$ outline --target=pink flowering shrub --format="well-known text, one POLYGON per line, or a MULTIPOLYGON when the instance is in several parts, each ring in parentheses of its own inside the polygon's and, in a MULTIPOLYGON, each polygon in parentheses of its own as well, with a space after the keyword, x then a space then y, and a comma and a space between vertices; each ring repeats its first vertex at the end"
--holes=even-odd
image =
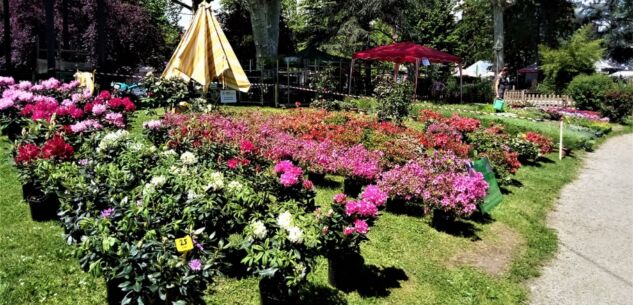
POLYGON ((348 199, 345 194, 338 194, 334 196, 332 206, 327 212, 317 210, 317 217, 322 227, 322 235, 323 251, 326 256, 335 256, 344 253, 360 253, 360 243, 367 239, 366 235, 370 229, 371 224, 378 216, 378 207, 384 205, 387 199, 387 194, 383 192, 375 185, 368 185, 360 195, 360 199, 356 200, 348 199))
POLYGON ((434 209, 439 209, 457 216, 466 216, 475 211, 480 200, 485 197, 488 186, 481 174, 467 170, 466 161, 459 159, 453 155, 436 155, 423 160, 411 161, 403 166, 399 166, 382 174, 378 182, 378 187, 388 193, 390 198, 396 202, 400 201, 419 202, 423 204, 425 208, 434 209))

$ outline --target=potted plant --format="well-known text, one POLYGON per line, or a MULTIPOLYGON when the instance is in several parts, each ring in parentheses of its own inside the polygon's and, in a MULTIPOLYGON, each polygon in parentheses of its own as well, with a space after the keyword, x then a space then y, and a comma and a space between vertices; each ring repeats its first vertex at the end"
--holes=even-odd
POLYGON ((333 199, 332 208, 326 212, 317 214, 321 228, 322 250, 328 261, 328 280, 334 287, 346 291, 354 289, 358 278, 363 270, 364 260, 360 253, 360 243, 365 240, 370 226, 378 215, 378 208, 386 203, 388 195, 374 185, 369 185, 365 189, 358 200, 349 200, 345 194, 337 194, 333 199))

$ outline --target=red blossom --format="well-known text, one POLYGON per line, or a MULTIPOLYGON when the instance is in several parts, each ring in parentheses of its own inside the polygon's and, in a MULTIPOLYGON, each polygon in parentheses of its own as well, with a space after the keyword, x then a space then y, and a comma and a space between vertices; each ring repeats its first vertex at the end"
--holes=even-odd
POLYGON ((66 160, 72 157, 74 150, 72 146, 64 141, 64 139, 59 135, 55 135, 54 137, 45 142, 42 148, 42 157, 46 159, 51 159, 66 160))
POLYGON ((33 144, 25 144, 18 147, 18 153, 15 159, 16 163, 27 164, 36 159, 40 154, 40 149, 37 145, 33 144))

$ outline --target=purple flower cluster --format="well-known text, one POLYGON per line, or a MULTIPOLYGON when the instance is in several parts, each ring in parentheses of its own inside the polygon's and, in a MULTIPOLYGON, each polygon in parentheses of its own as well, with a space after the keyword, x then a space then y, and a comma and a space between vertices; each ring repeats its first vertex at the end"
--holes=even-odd
POLYGON ((453 213, 458 216, 469 215, 477 209, 477 203, 485 197, 488 186, 484 179, 482 174, 468 169, 465 165, 465 160, 461 160, 452 155, 435 155, 424 160, 411 161, 403 166, 399 166, 382 174, 378 182, 378 186, 389 194, 391 198, 409 201, 421 201, 426 207, 441 209, 446 212, 453 213))
POLYGON ((103 128, 103 126, 97 121, 93 119, 87 119, 89 120, 84 120, 71 125, 70 126, 71 131, 74 133, 82 133, 88 130, 99 130, 103 128))
POLYGON ((154 130, 160 129, 163 125, 161 120, 151 120, 143 123, 143 128, 147 129, 154 130))
POLYGON ((100 213, 100 217, 105 219, 110 218, 111 218, 114 213, 114 208, 107 208, 109 209, 102 210, 100 213))
POLYGON ((299 167, 295 166, 291 161, 285 160, 277 163, 274 167, 275 173, 280 174, 280 183, 285 187, 290 187, 299 183, 300 179, 303 174, 303 170, 299 167))

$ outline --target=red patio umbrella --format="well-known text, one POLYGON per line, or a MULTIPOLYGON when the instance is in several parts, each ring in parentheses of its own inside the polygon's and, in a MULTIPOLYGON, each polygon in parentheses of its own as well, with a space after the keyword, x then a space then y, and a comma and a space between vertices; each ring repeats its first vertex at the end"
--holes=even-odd
MULTIPOLYGON (((353 68, 353 63, 355 59, 386 61, 393 62, 396 64, 395 69, 402 63, 416 63, 415 89, 417 93, 417 80, 419 72, 419 64, 423 59, 427 59, 431 63, 454 63, 458 64, 460 72, 460 80, 461 78, 461 64, 462 60, 460 57, 447 53, 425 46, 409 42, 401 42, 388 45, 380 46, 355 53, 352 57, 352 62, 350 70, 353 68)), ((350 71, 350 83, 349 90, 351 94, 351 79, 352 71, 350 71)))

